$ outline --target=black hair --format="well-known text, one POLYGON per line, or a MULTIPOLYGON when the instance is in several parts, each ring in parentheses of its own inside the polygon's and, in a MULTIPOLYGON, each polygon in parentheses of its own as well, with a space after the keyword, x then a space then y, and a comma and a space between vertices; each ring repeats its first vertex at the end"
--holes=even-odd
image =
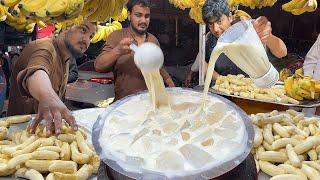
POLYGON ((207 23, 214 18, 215 18, 219 19, 223 14, 229 16, 230 12, 229 7, 227 1, 228 0, 206 0, 206 1, 202 9, 202 14, 204 22, 207 23))
POLYGON ((132 8, 136 5, 140 5, 144 7, 149 7, 150 9, 151 5, 151 1, 149 0, 129 0, 128 5, 127 3, 127 8, 129 12, 132 12, 132 8))

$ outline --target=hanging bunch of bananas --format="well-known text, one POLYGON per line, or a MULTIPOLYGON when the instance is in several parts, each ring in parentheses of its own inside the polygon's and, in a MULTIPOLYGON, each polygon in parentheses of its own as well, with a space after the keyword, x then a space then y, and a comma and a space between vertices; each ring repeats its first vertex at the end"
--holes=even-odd
POLYGON ((247 17, 245 18, 251 19, 251 16, 249 14, 242 10, 235 10, 231 13, 233 14, 233 19, 237 19, 243 17, 247 17))
POLYGON ((169 0, 169 3, 173 4, 175 7, 183 10, 187 8, 191 8, 196 6, 195 2, 192 0, 169 0))
POLYGON ((247 6, 245 7, 250 7, 252 9, 266 7, 270 7, 274 5, 277 1, 278 0, 228 0, 228 4, 232 7, 238 5, 247 6))
POLYGON ((319 99, 320 89, 320 81, 315 80, 313 79, 309 76, 305 76, 303 75, 303 71, 302 69, 298 69, 293 75, 288 77, 284 82, 284 85, 286 92, 287 95, 299 101, 306 100, 315 100, 319 99))
POLYGON ((84 8, 81 14, 85 17, 87 17, 90 21, 97 22, 105 22, 110 19, 108 18, 120 16, 124 8, 128 1, 129 0, 87 0, 85 4, 84 8))
POLYGON ((8 8, 0 4, 0 22, 5 21, 7 17, 8 8))
POLYGON ((73 19, 79 16, 83 8, 84 4, 84 0, 58 0, 54 1, 40 0, 1 0, 1 3, 9 8, 9 12, 16 16, 20 17, 24 16, 31 19, 35 21, 39 20, 52 23, 59 22, 70 19, 73 19))
POLYGON ((197 23, 200 24, 204 24, 204 22, 202 16, 202 7, 194 7, 190 9, 189 14, 189 15, 191 18, 192 19, 197 23))
POLYGON ((205 1, 206 0, 169 0, 169 3, 173 4, 175 7, 183 10, 188 8, 201 7, 204 5, 205 1))
POLYGON ((56 29, 54 33, 57 34, 62 30, 66 29, 66 28, 71 26, 74 25, 78 25, 82 24, 82 23, 84 19, 82 15, 79 15, 79 16, 73 19, 70 19, 63 21, 55 23, 55 29, 56 29))
POLYGON ((204 24, 202 17, 202 8, 205 2, 205 0, 169 0, 169 3, 173 4, 175 7, 180 9, 184 10, 188 8, 190 8, 189 15, 196 23, 200 24, 204 24))
POLYGON ((117 16, 111 18, 116 21, 120 21, 121 22, 126 20, 128 16, 128 12, 126 8, 123 8, 121 14, 117 16))
POLYGON ((287 3, 282 5, 282 9, 287 12, 289 12, 295 15, 300 15, 306 12, 314 12, 317 8, 317 0, 291 0, 291 1, 287 3))
POLYGON ((94 36, 91 40, 91 43, 95 43, 100 41, 102 40, 106 40, 107 37, 113 32, 117 30, 118 30, 122 29, 122 25, 118 21, 114 21, 111 23, 106 23, 106 25, 102 26, 104 25, 98 25, 97 27, 97 31, 94 36))
POLYGON ((6 14, 6 18, 5 22, 9 25, 13 27, 18 31, 25 31, 28 33, 32 33, 36 24, 41 28, 45 27, 46 26, 45 23, 39 20, 36 20, 28 18, 24 16, 19 17, 15 16, 14 16, 8 12, 6 14))

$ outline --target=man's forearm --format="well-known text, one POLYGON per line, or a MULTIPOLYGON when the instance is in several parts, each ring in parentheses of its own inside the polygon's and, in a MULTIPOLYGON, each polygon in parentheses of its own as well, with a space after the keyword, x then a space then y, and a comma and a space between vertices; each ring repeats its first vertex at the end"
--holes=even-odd
POLYGON ((271 36, 268 40, 266 46, 267 44, 267 46, 270 50, 272 54, 278 58, 281 58, 287 55, 287 50, 286 46, 283 41, 279 38, 273 35, 271 35, 271 36))
POLYGON ((32 97, 39 101, 44 98, 60 99, 53 89, 52 86, 51 82, 48 75, 45 71, 41 70, 39 70, 35 72, 27 79, 27 86, 28 90, 32 97))
POLYGON ((95 61, 94 65, 97 72, 108 72, 108 71, 110 68, 121 55, 121 53, 115 48, 110 51, 111 52, 106 52, 98 56, 96 60, 95 61))

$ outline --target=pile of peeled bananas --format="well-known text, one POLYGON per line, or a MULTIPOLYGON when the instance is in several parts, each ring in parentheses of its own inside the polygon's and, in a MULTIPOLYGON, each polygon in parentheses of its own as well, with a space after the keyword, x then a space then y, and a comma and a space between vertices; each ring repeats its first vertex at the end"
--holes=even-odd
POLYGON ((45 26, 45 23, 55 24, 59 22, 61 27, 68 26, 74 22, 77 23, 84 18, 86 18, 90 21, 95 22, 105 22, 112 18, 116 20, 121 21, 125 20, 127 16, 127 11, 125 8, 128 0, 58 0, 54 1, 42 0, 1 0, 0 11, 0 21, 5 21, 9 25, 20 31, 32 32, 35 25, 37 24, 41 27, 45 26))
POLYGON ((85 132, 80 127, 77 132, 73 132, 71 128, 68 125, 64 124, 62 128, 62 134, 56 136, 46 137, 46 128, 43 124, 38 126, 35 134, 31 134, 26 130, 18 130, 9 134, 8 127, 13 124, 22 123, 31 120, 31 116, 27 115, 22 116, 17 116, 9 117, 4 121, 0 121, 0 176, 6 176, 13 175, 16 177, 34 180, 41 180, 45 179, 49 180, 60 179, 75 179, 84 180, 89 179, 92 175, 97 173, 100 163, 99 157, 96 153, 91 145, 87 144, 86 139, 87 137, 85 132))
POLYGON ((255 99, 268 102, 277 102, 295 104, 299 104, 299 101, 287 96, 284 87, 281 85, 277 85, 270 88, 258 88, 253 82, 250 78, 246 78, 242 75, 230 75, 226 76, 219 76, 219 77, 216 81, 216 83, 213 88, 214 89, 221 92, 226 93, 224 94, 239 96, 245 98, 255 99))
POLYGON ((305 117, 304 114, 292 110, 288 110, 284 112, 273 111, 269 113, 259 113, 255 115, 251 115, 251 119, 254 126, 254 140, 253 147, 251 152, 255 157, 258 173, 260 170, 273 177, 269 180, 315 180, 320 178, 320 165, 319 161, 320 153, 320 127, 319 118, 315 117, 305 117))
POLYGON ((113 32, 117 30, 122 29, 122 25, 118 21, 114 21, 111 23, 106 23, 106 25, 99 25, 97 26, 97 30, 94 36, 91 40, 91 43, 94 43, 98 42, 102 40, 106 40, 107 37, 113 32))
POLYGON ((283 81, 284 81, 284 85, 286 92, 287 95, 299 101, 306 100, 318 100, 320 97, 320 81, 315 80, 313 79, 309 76, 305 76, 303 75, 303 71, 302 69, 298 69, 293 75, 291 75, 286 71, 288 70, 283 70, 280 72, 280 76, 283 81))

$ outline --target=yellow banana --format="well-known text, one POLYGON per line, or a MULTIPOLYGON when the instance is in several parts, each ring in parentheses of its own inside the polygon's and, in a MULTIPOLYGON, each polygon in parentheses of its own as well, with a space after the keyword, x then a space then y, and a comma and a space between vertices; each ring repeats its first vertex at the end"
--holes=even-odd
POLYGON ((116 0, 109 0, 109 4, 108 6, 109 10, 108 12, 106 11, 102 14, 99 16, 98 17, 98 21, 103 22, 105 22, 107 19, 112 17, 115 10, 116 2, 116 0))
POLYGON ((307 2, 309 3, 305 5, 307 5, 307 7, 305 7, 306 11, 309 12, 314 12, 317 8, 317 4, 318 6, 317 0, 312 0, 307 2))
POLYGON ((17 17, 16 22, 17 24, 22 25, 27 23, 27 20, 25 16, 22 16, 18 18, 17 17))
POLYGON ((46 24, 42 21, 37 21, 36 23, 38 27, 43 28, 47 27, 46 26, 46 24))
POLYGON ((287 94, 291 97, 292 97, 292 92, 293 80, 293 76, 289 77, 284 81, 284 87, 287 94))
POLYGON ((19 2, 19 6, 18 6, 22 12, 26 14, 31 14, 29 13, 34 12, 39 9, 45 6, 47 2, 47 0, 22 0, 19 2))
POLYGON ((94 13, 98 8, 101 3, 103 2, 100 2, 104 0, 90 0, 86 3, 85 4, 85 5, 81 13, 81 14, 83 17, 87 17, 94 13))
POLYGON ((79 16, 83 8, 84 4, 84 0, 69 0, 69 3, 64 14, 66 19, 70 19, 75 18, 79 16))
POLYGON ((116 27, 116 29, 122 29, 122 24, 121 23, 117 21, 113 21, 112 24, 112 26, 116 27))
POLYGON ((115 1, 115 5, 113 13, 111 15, 112 17, 121 15, 122 10, 124 6, 121 2, 120 4, 120 1, 115 1))
POLYGON ((36 24, 37 23, 30 23, 32 24, 27 24, 29 25, 25 26, 25 30, 29 33, 32 33, 36 24))
POLYGON ((294 5, 301 1, 305 1, 303 0, 291 0, 291 1, 282 5, 282 8, 284 11, 291 12, 291 9, 292 11, 295 6, 296 8, 296 5, 294 5))
POLYGON ((125 8, 123 8, 121 14, 119 16, 113 17, 112 18, 116 21, 125 21, 127 18, 127 9, 125 8))
POLYGON ((0 22, 5 21, 7 17, 7 15, 4 15, 0 17, 0 22))
POLYGON ((31 15, 41 19, 43 19, 47 17, 47 9, 53 4, 57 2, 55 1, 47 1, 46 5, 35 11, 31 13, 31 15))
POLYGON ((56 0, 52 5, 47 7, 47 9, 46 14, 51 17, 57 17, 63 14, 65 11, 68 5, 68 0, 56 0))
POLYGON ((19 0, 1 0, 1 4, 7 7, 12 7, 19 3, 21 1, 19 0))
POLYGON ((105 19, 103 18, 107 19, 109 17, 110 11, 110 3, 106 0, 102 0, 100 5, 96 11, 89 16, 88 15, 88 20, 93 22, 94 21, 98 21, 98 19, 105 19))
POLYGON ((292 89, 291 94, 292 92, 292 98, 297 99, 295 100, 302 101, 303 99, 303 97, 298 94, 299 89, 300 89, 297 82, 298 79, 294 78, 293 81, 292 89))

